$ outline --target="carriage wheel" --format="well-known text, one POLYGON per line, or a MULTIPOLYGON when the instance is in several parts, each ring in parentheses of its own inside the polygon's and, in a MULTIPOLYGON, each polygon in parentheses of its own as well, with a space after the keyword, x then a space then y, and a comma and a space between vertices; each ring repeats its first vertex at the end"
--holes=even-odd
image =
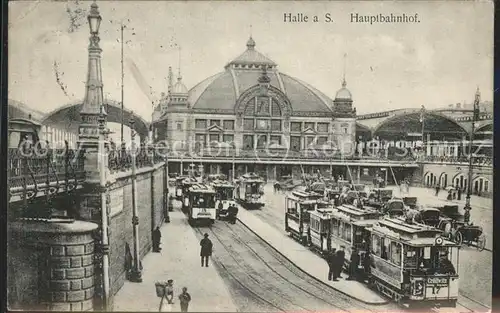
POLYGON ((486 243, 486 236, 483 234, 482 234, 478 237, 477 242, 477 247, 478 251, 483 251, 485 247, 486 243))
POLYGON ((461 232, 459 231, 457 231, 455 235, 454 241, 459 245, 462 245, 463 240, 463 236, 461 232))

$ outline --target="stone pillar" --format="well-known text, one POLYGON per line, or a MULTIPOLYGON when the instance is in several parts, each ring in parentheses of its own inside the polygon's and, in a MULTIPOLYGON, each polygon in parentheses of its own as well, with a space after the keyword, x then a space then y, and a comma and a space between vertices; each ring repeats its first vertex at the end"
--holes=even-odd
MULTIPOLYGON (((26 273, 36 273, 38 284, 38 299, 32 303, 37 302, 37 307, 43 310, 64 311, 90 311, 94 309, 93 303, 94 291, 94 240, 91 233, 99 226, 91 222, 60 220, 53 219, 48 221, 28 220, 15 221, 8 226, 12 237, 9 257, 18 258, 26 257, 37 253, 39 262, 24 264, 23 268, 18 268, 12 270, 26 273), (30 270, 26 266, 35 267, 30 270)), ((19 264, 22 260, 18 262, 13 261, 13 265, 19 264)), ((18 284, 22 284, 23 279, 19 279, 18 284)))

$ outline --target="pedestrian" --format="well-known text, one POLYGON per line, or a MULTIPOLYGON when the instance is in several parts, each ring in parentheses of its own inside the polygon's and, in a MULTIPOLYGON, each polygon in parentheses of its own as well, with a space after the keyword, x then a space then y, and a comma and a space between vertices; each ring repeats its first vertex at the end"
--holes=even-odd
POLYGON ((168 301, 168 304, 173 304, 173 297, 174 293, 173 280, 171 279, 169 279, 166 286, 165 291, 166 300, 168 301))
POLYGON ((335 262, 336 262, 335 248, 332 249, 332 250, 327 253, 326 259, 329 269, 328 276, 328 280, 331 281, 337 281, 337 277, 335 276, 336 272, 336 266, 335 262))
POLYGON ((440 184, 436 185, 435 191, 436 190, 435 194, 436 198, 439 194, 440 189, 440 185, 438 185, 440 184))
POLYGON ((218 209, 216 213, 217 220, 218 219, 220 218, 220 215, 223 209, 223 201, 221 200, 219 200, 218 209))
POLYGON ((459 189, 457 191, 457 200, 461 200, 461 197, 462 191, 463 190, 459 189))
POLYGON ((345 247, 343 246, 341 246, 339 250, 336 253, 336 259, 335 263, 336 267, 335 276, 337 278, 341 278, 341 274, 343 269, 345 257, 345 250, 344 252, 345 247))
POLYGON ((354 247, 351 254, 349 268, 349 275, 347 279, 348 280, 353 280, 357 279, 357 272, 360 261, 360 257, 358 253, 356 248, 354 247))
POLYGON ((182 293, 179 296, 181 311, 182 312, 188 312, 188 307, 191 300, 191 296, 190 295, 187 291, 187 287, 183 287, 182 289, 182 293))
POLYGON ((159 227, 156 227, 152 234, 152 238, 153 252, 157 252, 157 253, 161 251, 160 245, 161 243, 161 239, 162 235, 159 227))
POLYGON ((470 220, 470 211, 471 209, 469 205, 466 205, 464 208, 465 213, 464 214, 464 222, 467 226, 469 224, 470 220))
POLYGON ((235 224, 237 219, 238 209, 238 207, 233 203, 231 203, 231 205, 228 210, 229 211, 230 221, 233 224, 235 224))
POLYGON ((172 212, 173 210, 173 201, 174 199, 172 195, 170 195, 169 198, 168 207, 168 211, 172 212))
POLYGON ((201 259, 201 266, 203 267, 205 263, 206 268, 207 266, 208 268, 208 260, 210 255, 211 257, 213 245, 210 239, 208 238, 209 236, 206 232, 203 239, 200 242, 201 249, 200 253, 201 259))

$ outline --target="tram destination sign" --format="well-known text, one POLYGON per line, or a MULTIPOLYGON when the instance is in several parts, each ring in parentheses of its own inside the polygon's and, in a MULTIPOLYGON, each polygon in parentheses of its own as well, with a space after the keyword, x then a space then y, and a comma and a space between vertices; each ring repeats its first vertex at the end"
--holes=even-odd
POLYGON ((427 280, 427 284, 432 285, 447 286, 448 284, 448 279, 445 277, 429 277, 427 280))

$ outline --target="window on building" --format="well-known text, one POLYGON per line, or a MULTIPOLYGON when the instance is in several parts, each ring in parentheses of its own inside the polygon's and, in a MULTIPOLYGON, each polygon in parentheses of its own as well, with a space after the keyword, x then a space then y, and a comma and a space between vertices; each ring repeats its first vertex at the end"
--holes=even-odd
POLYGON ((320 132, 324 133, 328 132, 328 128, 329 124, 327 123, 318 123, 317 126, 317 131, 320 132))
POLYGON ((270 136, 270 144, 274 144, 281 145, 281 142, 282 136, 270 136))
POLYGON ((347 128, 343 128, 343 133, 346 134, 348 133, 348 129, 347 128))
POLYGON ((367 168, 363 168, 363 175, 367 176, 368 174, 369 176, 369 169, 367 168))
POLYGON ((244 119, 244 123, 243 128, 245 130, 254 130, 254 120, 252 119, 244 119))
POLYGON ((291 122, 291 127, 290 127, 292 132, 300 132, 301 130, 302 123, 300 122, 291 122))
POLYGON ((223 140, 224 142, 232 145, 233 147, 234 145, 234 135, 230 134, 224 134, 223 136, 223 140))
POLYGON ((176 124, 176 128, 177 130, 181 130, 183 129, 183 125, 182 121, 178 121, 176 124))
POLYGON ((267 144, 267 135, 258 135, 257 142, 257 148, 261 149, 266 148, 267 144))
POLYGON ((274 131, 281 131, 281 120, 272 120, 271 123, 271 130, 274 131))
POLYGON ((234 130, 234 121, 232 120, 224 120, 223 123, 223 129, 226 130, 234 130))
POLYGON ((306 122, 304 126, 304 129, 308 129, 309 128, 313 130, 315 129, 314 127, 314 123, 312 122, 306 122))
POLYGON ((206 129, 207 127, 207 120, 203 119, 196 119, 195 122, 195 128, 198 129, 206 129))
POLYGON ((220 127, 221 123, 221 121, 219 120, 210 120, 210 126, 211 126, 215 125, 220 127))
POLYGON ((254 147, 254 139, 253 135, 243 135, 243 148, 246 149, 253 149, 254 147))
POLYGON ((254 112, 258 115, 269 115, 270 112, 269 107, 269 101, 270 101, 268 97, 261 97, 257 99, 256 111, 254 112))
POLYGON ((305 138, 306 142, 305 140, 306 149, 307 148, 314 144, 314 141, 315 137, 311 136, 306 136, 305 138))
POLYGON ((204 134, 196 134, 195 137, 196 144, 197 143, 204 145, 206 144, 206 135, 204 134))
POLYGON ((281 109, 278 103, 274 98, 272 101, 272 108, 271 112, 272 116, 281 116, 281 109))
POLYGON ((489 192, 489 181, 487 180, 485 180, 484 185, 484 190, 485 192, 489 192))
POLYGON ((256 121, 256 129, 259 130, 269 130, 270 126, 269 124, 269 120, 260 119, 256 121))
POLYGON ((210 143, 217 142, 219 142, 219 134, 210 134, 209 137, 210 143))
POLYGON ((324 136, 319 136, 316 143, 318 143, 316 144, 322 146, 326 144, 328 140, 328 137, 324 136))
POLYGON ((299 136, 291 136, 290 139, 290 149, 294 151, 300 151, 301 149, 301 137, 299 136))

